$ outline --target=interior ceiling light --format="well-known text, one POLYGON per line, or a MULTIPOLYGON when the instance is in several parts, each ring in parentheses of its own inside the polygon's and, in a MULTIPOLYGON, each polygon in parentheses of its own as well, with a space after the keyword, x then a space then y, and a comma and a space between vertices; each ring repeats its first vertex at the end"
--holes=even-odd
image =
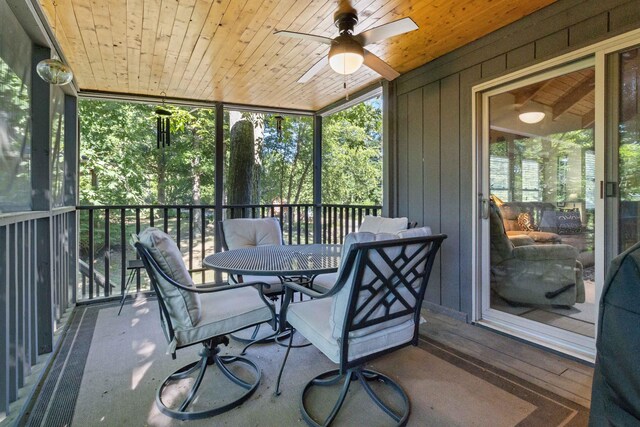
POLYGON ((523 122, 529 124, 535 124, 540 122, 544 119, 545 115, 545 113, 540 111, 531 111, 527 112, 524 112, 519 114, 519 119, 523 122))
MULTIPOLYGON (((40 61, 36 66, 36 70, 39 76, 45 81, 50 84, 60 86, 65 85, 71 82, 73 78, 73 74, 70 68, 57 58, 56 58, 54 53, 54 57, 40 61)), ((53 2, 54 10, 54 39, 56 38, 57 20, 57 5, 55 1, 53 2)))

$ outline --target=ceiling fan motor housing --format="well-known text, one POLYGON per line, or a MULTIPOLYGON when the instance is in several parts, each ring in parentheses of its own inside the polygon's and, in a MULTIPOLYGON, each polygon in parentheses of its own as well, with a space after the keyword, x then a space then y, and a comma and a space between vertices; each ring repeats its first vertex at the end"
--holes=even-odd
POLYGON ((358 22, 358 18, 356 12, 338 12, 334 17, 334 25, 338 28, 341 35, 346 33, 349 34, 353 34, 354 27, 358 22))

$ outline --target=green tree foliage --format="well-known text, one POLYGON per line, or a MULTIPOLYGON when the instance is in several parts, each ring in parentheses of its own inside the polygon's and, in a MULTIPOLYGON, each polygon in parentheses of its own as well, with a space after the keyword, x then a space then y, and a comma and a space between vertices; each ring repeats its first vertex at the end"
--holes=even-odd
POLYGON ((214 111, 207 109, 169 107, 173 114, 171 118, 171 147, 156 149, 156 126, 154 105, 107 101, 84 100, 80 102, 81 144, 80 197, 82 204, 98 205, 115 204, 138 204, 171 203, 184 204, 213 203, 213 165, 215 117, 214 111))
POLYGON ((379 97, 369 101, 361 103, 325 118, 323 122, 323 202, 331 204, 382 204, 382 120, 381 107, 379 97))
MULTIPOLYGON (((80 186, 81 204, 97 205, 118 204, 213 204, 214 198, 215 111, 208 109, 167 107, 171 110, 171 147, 156 149, 155 106, 141 104, 109 101, 81 100, 80 105, 81 137, 81 157, 80 186)), ((373 99, 323 119, 323 203, 354 204, 381 204, 382 164, 381 135, 381 111, 379 99, 373 99)), ((311 117, 284 116, 279 133, 277 115, 267 114, 243 113, 242 120, 250 120, 256 130, 253 170, 253 180, 261 188, 252 190, 252 203, 313 203, 313 121, 311 117)), ((229 114, 225 116, 226 166, 230 165, 230 149, 229 114)), ((228 191, 230 175, 227 170, 226 177, 228 191)))

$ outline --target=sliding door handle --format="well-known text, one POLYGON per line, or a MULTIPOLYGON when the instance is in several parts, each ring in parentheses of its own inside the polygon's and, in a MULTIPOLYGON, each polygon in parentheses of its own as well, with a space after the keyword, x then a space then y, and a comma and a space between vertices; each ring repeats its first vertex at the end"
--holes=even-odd
POLYGON ((489 219, 489 200, 485 198, 481 198, 481 218, 487 220, 485 219, 489 219))

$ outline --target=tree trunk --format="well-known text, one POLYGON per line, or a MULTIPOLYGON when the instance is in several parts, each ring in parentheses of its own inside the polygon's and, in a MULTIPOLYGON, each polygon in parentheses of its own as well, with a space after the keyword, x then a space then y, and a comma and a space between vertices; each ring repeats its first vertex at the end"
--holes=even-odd
MULTIPOLYGON (((229 151, 230 153, 227 189, 227 202, 231 205, 241 205, 250 204, 251 200, 254 164, 254 134, 253 124, 247 120, 240 120, 235 123, 231 129, 231 134, 229 151)), ((243 217, 243 210, 231 210, 231 218, 243 217)))
POLYGON ((258 205, 261 201, 261 191, 262 147, 264 136, 264 114, 254 114, 254 160, 252 180, 252 185, 251 202, 258 205))

